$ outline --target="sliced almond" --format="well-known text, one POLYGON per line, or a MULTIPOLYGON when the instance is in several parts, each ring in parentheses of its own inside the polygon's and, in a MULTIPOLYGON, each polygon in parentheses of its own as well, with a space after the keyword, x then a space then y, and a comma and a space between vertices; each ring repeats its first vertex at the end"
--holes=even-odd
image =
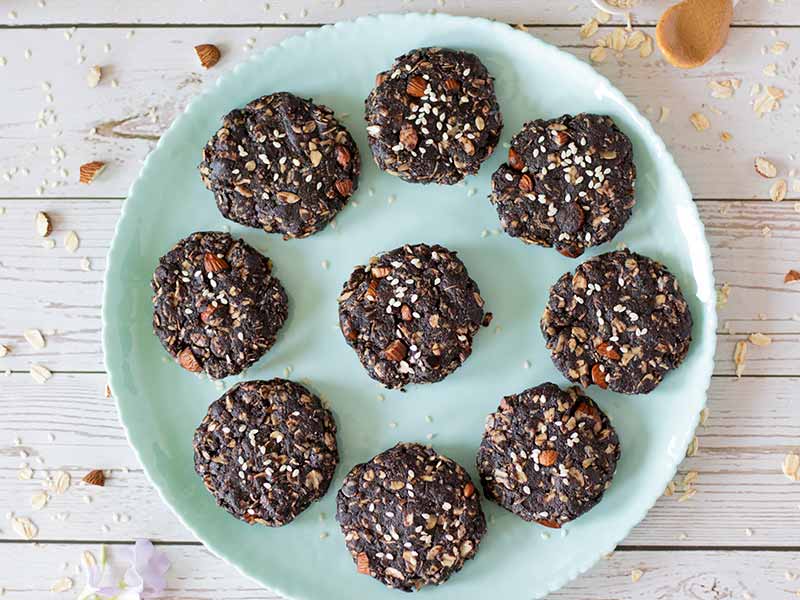
POLYGON ((102 78, 102 67, 95 65, 89 68, 86 79, 87 85, 91 88, 95 88, 100 82, 102 78))
POLYGON ((768 336, 761 333, 753 333, 748 338, 750 342, 757 346, 762 347, 768 346, 772 341, 771 337, 768 336))
POLYGON ((711 96, 715 98, 724 99, 730 98, 733 96, 734 90, 731 80, 724 80, 722 81, 710 81, 708 85, 711 90, 711 96))
POLYGON ((631 572, 631 579, 633 583, 635 583, 639 581, 643 575, 643 571, 640 569, 633 569, 631 572))
POLYGON ((775 165, 765 157, 756 157, 754 163, 756 172, 763 177, 768 178, 774 178, 777 174, 777 169, 775 165))
POLYGON ((64 241, 64 245, 67 250, 72 253, 76 252, 80 245, 80 241, 78 236, 76 232, 72 231, 68 231, 65 237, 64 241))
POLYGON ((702 131, 706 130, 710 127, 710 123, 707 117, 701 113, 695 111, 690 117, 690 121, 697 131, 702 131))
POLYGON ((37 234, 41 237, 45 237, 49 236, 52 231, 52 224, 48 215, 44 212, 36 212, 35 221, 35 226, 37 234))
POLYGON ((0 357, 4 357, 9 354, 10 350, 8 346, 0 344, 0 357))
POLYGON ((46 342, 41 332, 37 329, 28 329, 23 332, 23 334, 26 340, 34 349, 39 350, 45 348, 46 342))
POLYGON ((38 528, 28 517, 16 517, 12 519, 12 528, 17 535, 24 539, 29 540, 35 538, 38 533, 38 528))
POLYGON ((800 281, 800 272, 793 269, 788 271, 784 277, 784 283, 789 284, 794 283, 800 281))
POLYGON ((699 449, 699 440, 696 435, 690 443, 687 449, 686 454, 687 457, 691 457, 696 455, 699 449))
POLYGON ((80 173, 79 178, 80 183, 85 184, 90 184, 105 168, 105 163, 101 161, 91 161, 93 162, 86 163, 80 166, 79 173, 80 173))
POLYGON ((779 179, 773 183, 769 190, 770 198, 773 202, 779 202, 783 201, 786 197, 788 189, 787 182, 783 179, 779 179))
POLYGON ((669 117, 671 111, 669 107, 665 106, 661 106, 660 111, 658 122, 662 123, 666 122, 669 117))
POLYGON ((218 47, 212 44, 200 44, 202 45, 195 46, 194 49, 203 68, 208 69, 217 64, 220 59, 221 55, 218 47))
POLYGON ((614 30, 611 35, 611 48, 618 52, 622 52, 626 47, 628 39, 628 33, 621 27, 614 30))
POLYGON ((40 383, 44 383, 52 377, 52 372, 48 369, 42 365, 36 363, 32 363, 30 367, 30 373, 32 377, 36 382, 40 383))

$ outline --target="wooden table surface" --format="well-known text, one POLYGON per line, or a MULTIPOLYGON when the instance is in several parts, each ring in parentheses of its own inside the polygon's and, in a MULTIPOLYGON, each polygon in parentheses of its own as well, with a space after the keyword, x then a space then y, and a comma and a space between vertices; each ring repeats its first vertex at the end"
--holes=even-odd
MULTIPOLYGON (((436 10, 527 24, 529 32, 587 61, 596 41, 623 25, 618 19, 602 25, 594 36, 583 40, 578 30, 596 13, 587 0, 199 0, 0 0, 0 239, 0 342, 11 350, 0 362, 7 375, 0 388, 0 509, 8 515, 0 520, 0 595, 16 600, 75 596, 83 581, 76 570, 82 550, 129 543, 140 536, 159 542, 173 560, 167 597, 178 599, 262 599, 275 597, 208 553, 163 505, 126 443, 112 399, 106 398, 100 335, 100 307, 105 257, 126 192, 155 141, 189 100, 250 54, 312 27, 375 12, 436 10), (51 492, 46 507, 34 510, 30 499, 61 471, 70 474, 72 485, 62 494, 51 492), (208 72, 200 68, 192 46, 210 42, 222 49, 222 61, 208 72), (33 226, 36 211, 45 211, 53 218, 55 248, 44 247, 33 226), (93 160, 104 160, 109 166, 91 186, 78 184, 78 165, 93 160), (34 540, 22 540, 12 525, 16 516, 31 518, 39 530, 34 540), (79 483, 89 469, 106 469, 109 475, 105 488, 91 488, 79 483), (45 384, 36 383, 27 370, 35 361, 55 373, 45 384), (43 332, 47 346, 37 350, 26 341, 22 332, 33 327, 43 332), (48 590, 62 575, 72 578, 75 588, 61 595, 48 590), (103 79, 95 89, 86 84, 90 65, 102 65, 103 79), (73 254, 63 247, 69 230, 77 232, 81 247, 73 254)), ((675 494, 663 497, 613 555, 552 597, 568 599, 784 599, 800 592, 800 485, 782 474, 783 457, 800 447, 800 286, 783 283, 787 271, 800 268, 800 163, 800 2, 796 0, 742 0, 727 47, 701 69, 682 73, 666 64, 657 51, 643 59, 637 50, 612 52, 597 67, 651 119, 687 177, 707 229, 718 285, 729 284, 728 301, 721 305, 718 347, 707 421, 698 431, 699 450, 680 466, 675 494), (752 167, 756 155, 769 158, 789 187, 786 200, 770 201, 771 180, 760 177, 752 167), (756 332, 770 336, 769 345, 749 344, 742 377, 735 377, 734 346, 756 332), (759 117, 753 109, 768 84, 786 94, 775 110, 759 117), (714 97, 710 81, 739 81, 731 98, 714 97), (693 113, 705 114, 711 127, 699 132, 689 121, 693 113), (688 496, 683 482, 688 472, 692 491, 688 496), (644 573, 637 583, 630 578, 636 568, 644 573)), ((649 34, 668 2, 648 0, 634 14, 634 28, 649 34)))

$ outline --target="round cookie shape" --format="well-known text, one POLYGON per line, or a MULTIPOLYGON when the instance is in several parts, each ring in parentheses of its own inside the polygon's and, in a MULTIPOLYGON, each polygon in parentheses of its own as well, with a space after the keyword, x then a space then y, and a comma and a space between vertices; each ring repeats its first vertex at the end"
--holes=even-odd
POLYGON ((339 459, 336 438, 336 426, 332 414, 322 406, 319 398, 297 383, 278 378, 267 381, 249 381, 238 384, 210 405, 207 414, 195 432, 193 444, 195 470, 219 505, 235 517, 250 524, 258 523, 274 527, 286 525, 327 492, 339 459))
POLYGON ((428 447, 413 443, 401 443, 354 467, 346 477, 337 495, 337 519, 359 573, 371 575, 389 587, 409 591, 418 590, 424 586, 441 584, 463 567, 465 561, 474 557, 487 526, 480 504, 479 494, 466 471, 458 464, 428 447))
POLYGON ((572 258, 580 256, 586 248, 608 242, 621 230, 630 217, 635 203, 634 192, 636 174, 631 142, 610 117, 590 114, 581 114, 574 116, 567 115, 551 120, 537 120, 526 123, 521 131, 512 138, 508 162, 500 166, 493 175, 491 201, 495 205, 502 227, 510 236, 519 238, 525 243, 556 248, 560 253, 572 258))
POLYGON ((257 98, 242 108, 234 109, 223 118, 221 127, 205 146, 199 169, 204 185, 214 193, 218 208, 225 218, 250 227, 262 228, 269 233, 282 233, 285 238, 303 238, 322 230, 345 205, 357 187, 360 170, 360 161, 357 146, 348 132, 336 119, 332 110, 286 92, 281 92, 257 98))
POLYGON ((572 273, 565 273, 552 287, 540 325, 554 363, 565 377, 586 387, 593 384, 624 394, 648 394, 660 383, 667 372, 678 367, 688 352, 691 341, 692 319, 690 310, 676 279, 665 267, 656 261, 626 249, 604 254, 585 261, 572 273))
POLYGON ((468 175, 477 173, 482 162, 491 155, 498 143, 503 123, 494 89, 494 81, 479 58, 471 53, 443 48, 419 48, 397 58, 390 70, 377 74, 374 88, 366 100, 366 113, 368 140, 376 163, 380 169, 414 183, 456 184, 468 175))
POLYGON ((455 252, 439 245, 416 244, 403 246, 372 258, 368 265, 355 267, 339 298, 339 319, 342 332, 347 342, 355 351, 370 376, 388 388, 401 388, 410 383, 430 383, 440 381, 461 366, 471 353, 473 337, 484 320, 483 301, 478 287, 455 252))
POLYGON ((222 232, 196 232, 180 241, 166 254, 160 258, 151 282, 153 293, 153 329, 165 349, 186 369, 193 372, 204 372, 211 377, 217 379, 240 373, 255 362, 271 348, 288 314, 288 298, 279 280, 271 274, 272 262, 246 243, 222 232))
POLYGON ((487 416, 484 435, 477 455, 477 465, 485 496, 525 520, 537 522, 548 527, 558 528, 584 514, 599 502, 612 480, 620 454, 618 437, 607 417, 592 400, 574 388, 564 391, 552 383, 546 383, 503 398, 497 411, 487 416))

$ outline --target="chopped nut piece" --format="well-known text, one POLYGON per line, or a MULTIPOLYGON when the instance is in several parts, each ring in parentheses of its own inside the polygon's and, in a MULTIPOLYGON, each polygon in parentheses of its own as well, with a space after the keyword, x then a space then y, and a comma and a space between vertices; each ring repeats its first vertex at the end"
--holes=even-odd
POLYGON ((55 494, 63 494, 68 490, 71 484, 71 476, 67 472, 60 470, 53 474, 53 478, 50 484, 50 491, 55 494))
POLYGON ((203 68, 208 69, 217 64, 221 55, 218 47, 212 44, 200 44, 202 45, 195 46, 194 49, 203 68))
POLYGON ((105 169, 105 163, 101 161, 91 161, 93 162, 86 163, 80 166, 79 173, 80 173, 79 178, 80 183, 85 184, 91 184, 98 175, 105 169))
POLYGON ((788 271, 784 277, 784 283, 789 284, 794 283, 800 281, 800 272, 793 269, 788 271))
POLYGON ((103 471, 98 469, 95 469, 88 472, 82 479, 84 483, 95 486, 103 487, 105 483, 105 475, 103 471))
POLYGON ((643 575, 643 571, 640 569, 633 569, 631 572, 631 579, 633 583, 635 583, 639 581, 643 575))

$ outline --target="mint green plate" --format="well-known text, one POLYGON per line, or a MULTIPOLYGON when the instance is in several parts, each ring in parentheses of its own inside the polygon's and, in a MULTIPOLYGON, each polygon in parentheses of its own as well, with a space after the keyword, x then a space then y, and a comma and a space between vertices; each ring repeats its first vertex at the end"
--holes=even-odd
POLYGON ((578 264, 550 249, 529 247, 498 232, 498 217, 487 199, 491 174, 507 154, 502 147, 465 186, 415 186, 379 172, 370 158, 363 119, 363 103, 378 72, 387 68, 395 57, 417 46, 443 45, 477 52, 494 76, 506 125, 502 142, 507 142, 526 120, 587 111, 611 114, 633 141, 638 175, 635 215, 614 242, 594 250, 594 254, 611 250, 619 242, 664 262, 679 279, 695 318, 693 346, 686 362, 648 397, 626 397, 592 388, 591 394, 611 417, 622 441, 622 457, 613 484, 598 507, 564 529, 565 536, 525 522, 484 501, 490 524, 477 556, 445 585, 420 592, 425 598, 538 598, 568 582, 614 548, 645 515, 676 471, 695 429, 712 373, 716 321, 710 252, 690 191, 664 144, 629 101, 586 64, 529 35, 496 22, 443 15, 394 15, 364 18, 327 27, 288 40, 228 72, 177 119, 149 157, 126 202, 109 255, 103 310, 103 342, 110 381, 129 440, 163 499, 209 549, 270 589, 293 598, 337 600, 399 598, 372 578, 358 575, 334 519, 336 491, 349 468, 401 440, 429 443, 465 466, 475 478, 474 459, 486 414, 495 409, 502 396, 545 381, 567 384, 550 362, 538 325, 550 283, 578 264), (285 528, 273 529, 242 524, 217 507, 192 469, 192 434, 210 402, 221 394, 220 387, 169 362, 152 330, 149 281, 158 259, 179 239, 194 231, 228 228, 270 256, 290 298, 290 317, 275 347, 243 376, 225 381, 283 376, 285 368, 330 402, 338 423, 341 463, 329 494, 285 528), (201 149, 223 114, 257 96, 285 89, 334 108, 360 145, 364 170, 355 198, 330 227, 309 239, 288 241, 223 220, 196 172, 201 149), (337 328, 337 296, 351 269, 381 250, 419 241, 441 243, 459 252, 495 316, 492 325, 478 334, 472 357, 442 383, 410 387, 407 393, 383 391, 366 375, 337 328))

